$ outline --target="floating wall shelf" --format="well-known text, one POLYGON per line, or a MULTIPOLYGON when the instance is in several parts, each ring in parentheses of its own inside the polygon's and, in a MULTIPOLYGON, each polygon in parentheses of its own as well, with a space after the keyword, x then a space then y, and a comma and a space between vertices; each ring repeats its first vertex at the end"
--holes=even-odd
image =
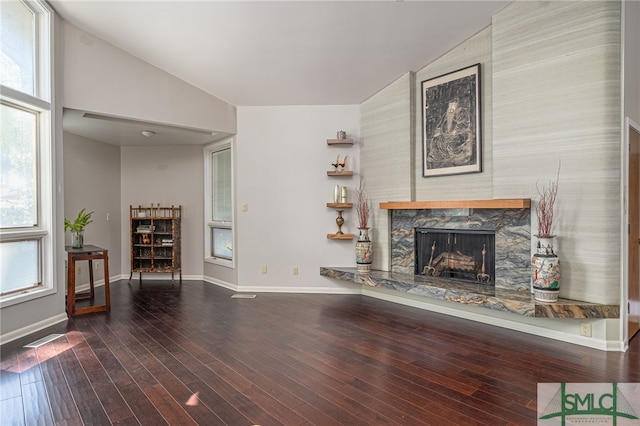
POLYGON ((330 145, 351 145, 353 144, 353 140, 351 139, 327 139, 327 144, 330 145))
POLYGON ((332 208, 351 208, 353 207, 353 203, 327 203, 326 206, 332 208))
POLYGON ((342 240, 352 240, 354 236, 353 234, 327 234, 327 238, 329 239, 342 240))
POLYGON ((344 170, 340 171, 327 171, 327 176, 353 176, 353 171, 347 170, 344 170))

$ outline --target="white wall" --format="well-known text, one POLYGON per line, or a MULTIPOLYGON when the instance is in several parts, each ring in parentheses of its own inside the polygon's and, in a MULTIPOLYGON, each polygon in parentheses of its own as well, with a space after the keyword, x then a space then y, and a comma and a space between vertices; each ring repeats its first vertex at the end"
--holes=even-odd
MULTIPOLYGON (((343 130, 357 141, 359 137, 359 105, 335 106, 238 107, 238 131, 236 144, 236 214, 238 287, 245 290, 278 291, 342 291, 346 288, 353 288, 349 284, 337 282, 319 276, 319 266, 355 266, 355 241, 328 240, 325 234, 337 232, 335 210, 326 207, 326 202, 332 202, 335 184, 348 185, 350 202, 354 200, 354 189, 357 185, 359 165, 358 147, 328 146, 325 140, 335 138, 337 130, 343 130), (352 178, 333 178, 325 175, 338 155, 349 155, 349 167, 356 172, 352 178), (291 275, 294 266, 299 267, 299 276, 291 275), (267 265, 267 274, 261 274, 261 265, 267 265), (242 212, 242 204, 247 204, 248 211, 242 212)), ((345 211, 344 232, 358 233, 354 210, 345 211)))
MULTIPOLYGON (((65 66, 66 96, 65 107, 144 121, 229 133, 236 133, 236 108, 137 58, 65 22, 64 26, 65 46, 64 54, 65 66)), ((185 204, 185 218, 183 224, 184 245, 190 246, 183 254, 184 274, 203 276, 202 258, 203 233, 201 220, 193 215, 199 214, 202 218, 202 179, 203 161, 201 147, 173 147, 153 148, 123 148, 121 210, 119 214, 122 222, 120 236, 122 244, 120 273, 128 275, 130 267, 128 237, 129 205, 162 202, 185 204), (168 182, 168 191, 150 177, 158 178, 160 182, 168 182), (182 164, 173 164, 173 153, 182 164), (171 175, 177 171, 174 179, 171 175)), ((207 265, 207 276, 221 276, 222 280, 235 281, 234 276, 227 271, 207 265)))
MULTIPOLYGON (((122 248, 122 273, 128 277, 130 270, 130 235, 129 206, 148 206, 152 203, 159 203, 163 206, 182 205, 183 209, 182 224, 182 270, 183 278, 201 278, 203 274, 203 195, 204 187, 203 178, 204 168, 202 147, 194 145, 180 146, 121 147, 121 207, 122 223, 121 228, 122 248)), ((143 279, 161 278, 161 274, 143 274, 143 279)))
POLYGON ((65 49, 64 53, 65 69, 65 107, 98 113, 147 121, 221 132, 234 133, 236 128, 236 114, 235 107, 125 52, 102 40, 80 30, 69 23, 65 23, 65 49))
MULTIPOLYGON (((65 107, 108 115, 184 127, 231 133, 236 132, 236 111, 235 107, 119 49, 112 45, 65 22, 64 28, 65 46, 65 107)), ((122 249, 119 255, 119 272, 128 276, 130 267, 129 250, 129 205, 156 203, 182 204, 185 208, 183 222, 183 274, 199 277, 203 275, 202 254, 203 239, 202 220, 203 165, 202 148, 198 146, 170 147, 122 147, 121 178, 121 206, 117 214, 121 224, 118 231, 122 249)))
MULTIPOLYGON (((83 208, 88 212, 94 211, 92 218, 93 222, 86 227, 84 234, 84 243, 106 248, 109 252, 109 271, 111 276, 117 277, 121 270, 121 249, 128 246, 122 243, 120 231, 121 227, 121 216, 120 181, 121 177, 120 160, 120 147, 103 143, 65 132, 64 137, 64 195, 65 217, 73 221, 79 211, 83 208)), ((79 284, 88 283, 88 274, 83 267, 83 273, 76 278, 79 284)), ((103 273, 101 269, 94 278, 98 281, 103 279, 103 273)), ((70 233, 66 231, 65 244, 70 245, 70 233)))

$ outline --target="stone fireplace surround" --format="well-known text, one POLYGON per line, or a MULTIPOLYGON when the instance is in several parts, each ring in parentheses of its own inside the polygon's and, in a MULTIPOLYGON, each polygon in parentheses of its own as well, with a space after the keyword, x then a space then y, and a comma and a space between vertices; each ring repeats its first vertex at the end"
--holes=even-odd
POLYGON ((414 235, 415 246, 414 255, 414 273, 434 276, 459 278, 474 282, 481 281, 493 286, 495 279, 495 232, 491 230, 455 230, 444 228, 415 228, 414 235))
MULTIPOLYGON (((421 209, 419 210, 391 210, 391 271, 410 274, 415 272, 415 228, 430 228, 460 230, 482 230, 495 232, 495 288, 522 291, 529 291, 530 264, 531 260, 530 249, 530 209, 421 209)), ((440 278, 444 286, 450 280, 446 278, 440 278)))
POLYGON ((555 303, 536 302, 530 293, 531 217, 529 198, 509 200, 487 200, 380 203, 380 209, 390 209, 391 259, 391 271, 372 271, 368 273, 358 273, 355 268, 320 267, 320 275, 364 285, 389 289, 426 297, 482 307, 530 317, 581 318, 620 318, 619 305, 607 305, 563 299, 555 303), (420 275, 414 275, 414 229, 427 227, 454 229, 481 229, 495 231, 496 273, 495 286, 461 280, 420 275))

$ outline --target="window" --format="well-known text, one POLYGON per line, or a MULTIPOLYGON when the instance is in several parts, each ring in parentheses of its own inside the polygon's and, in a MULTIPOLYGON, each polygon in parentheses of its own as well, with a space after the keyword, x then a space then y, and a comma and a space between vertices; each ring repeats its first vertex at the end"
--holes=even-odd
POLYGON ((35 89, 36 73, 34 68, 36 56, 36 21, 37 13, 28 5, 20 1, 15 0, 3 2, 1 15, 2 31, 1 35, 2 53, 2 70, 0 80, 1 84, 26 94, 35 95, 35 89))
POLYGON ((205 253, 205 260, 227 266, 233 266, 233 243, 234 239, 233 224, 233 161, 231 140, 227 140, 212 144, 205 147, 205 216, 206 220, 205 253))
POLYGON ((10 0, 2 2, 1 12, 0 57, 0 303, 4 306, 22 301, 27 297, 36 297, 43 291, 54 291, 53 274, 53 196, 51 75, 52 13, 44 2, 10 0))

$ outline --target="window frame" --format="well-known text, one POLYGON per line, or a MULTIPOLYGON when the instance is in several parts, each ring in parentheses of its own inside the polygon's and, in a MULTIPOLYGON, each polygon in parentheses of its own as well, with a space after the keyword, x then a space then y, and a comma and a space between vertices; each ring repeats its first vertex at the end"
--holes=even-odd
POLYGON ((37 286, 24 287, 0 296, 0 308, 2 308, 56 293, 57 287, 54 270, 55 246, 55 193, 54 138, 53 117, 54 112, 53 93, 53 86, 54 15, 52 10, 43 0, 23 0, 22 2, 35 14, 34 25, 35 52, 34 73, 34 96, 0 84, 0 98, 5 104, 32 112, 37 115, 36 134, 36 184, 37 188, 36 201, 36 226, 30 227, 0 228, 0 244, 21 241, 38 241, 39 263, 38 267, 40 282, 37 286))
POLYGON ((204 262, 211 263, 230 268, 235 268, 236 257, 235 253, 236 245, 235 218, 235 177, 234 144, 235 138, 231 137, 209 144, 204 147, 204 202, 205 206, 204 223, 204 262), (231 222, 212 221, 213 207, 213 154, 227 149, 230 149, 231 181, 231 222), (213 256, 213 229, 230 229, 232 236, 232 252, 231 259, 213 256))

